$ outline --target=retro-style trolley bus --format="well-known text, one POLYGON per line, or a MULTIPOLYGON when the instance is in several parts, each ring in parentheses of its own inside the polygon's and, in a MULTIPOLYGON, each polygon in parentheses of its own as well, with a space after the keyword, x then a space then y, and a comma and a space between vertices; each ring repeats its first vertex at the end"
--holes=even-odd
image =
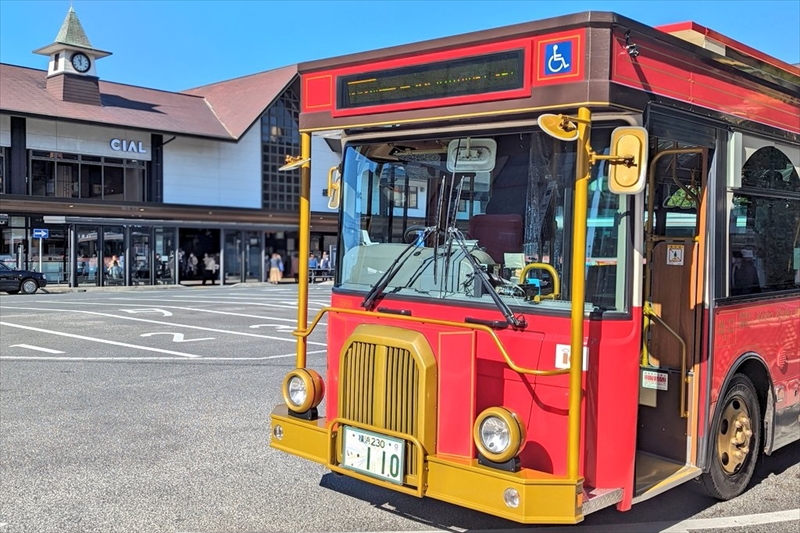
POLYGON ((342 139, 342 165, 329 173, 330 206, 339 208, 340 234, 330 306, 309 318, 306 265, 300 271, 296 366, 283 381, 283 400, 271 414, 272 447, 321 464, 337 473, 419 497, 430 497, 523 523, 576 523, 589 513, 614 504, 620 511, 685 482, 694 482, 717 498, 730 499, 747 489, 758 458, 798 439, 800 424, 800 69, 691 22, 656 29, 612 13, 590 12, 302 64, 301 154, 286 159, 301 172, 301 258, 308 255, 311 136, 321 134, 342 139), (314 369, 307 365, 306 340, 323 317, 327 322, 327 367, 314 369))

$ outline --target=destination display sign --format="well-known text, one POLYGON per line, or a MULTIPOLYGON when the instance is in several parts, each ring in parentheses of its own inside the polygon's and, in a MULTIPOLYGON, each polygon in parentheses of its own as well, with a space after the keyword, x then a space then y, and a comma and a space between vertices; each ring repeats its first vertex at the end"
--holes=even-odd
POLYGON ((524 83, 524 68, 525 50, 519 49, 438 62, 342 76, 337 78, 338 109, 347 109, 468 95, 508 91, 522 88, 524 83))

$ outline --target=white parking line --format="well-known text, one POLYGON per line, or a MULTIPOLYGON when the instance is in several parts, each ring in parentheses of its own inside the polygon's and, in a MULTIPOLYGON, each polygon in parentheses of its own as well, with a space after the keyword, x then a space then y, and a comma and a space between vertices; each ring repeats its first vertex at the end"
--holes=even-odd
MULTIPOLYGON (((161 361, 187 361, 186 357, 163 357, 159 356, 145 357, 68 357, 28 356, 0 356, 0 360, 48 361, 94 362, 112 362, 161 361)), ((202 357, 191 360, 199 362, 249 361, 260 361, 284 358, 297 357, 295 352, 287 354, 261 357, 202 357)), ((318 350, 314 351, 308 351, 307 355, 315 355, 328 352, 325 350, 318 350)))
MULTIPOLYGON (((200 330, 220 333, 268 339, 295 343, 297 339, 291 338, 270 336, 251 333, 233 331, 183 324, 116 315, 89 311, 62 309, 20 307, 10 307, 14 309, 48 311, 66 313, 77 313, 108 317, 123 320, 135 321, 176 327, 200 330)), ((327 346, 327 343, 308 341, 308 345, 327 346)))
POLYGON ((36 346, 25 344, 16 344, 9 347, 16 347, 49 353, 54 354, 61 354, 66 352, 52 349, 36 346))
MULTIPOLYGON (((576 525, 563 527, 557 526, 527 527, 523 529, 504 529, 492 530, 492 533, 534 533, 538 532, 545 533, 690 533, 694 531, 721 529, 726 530, 773 523, 789 522, 795 520, 800 521, 800 509, 767 513, 711 518, 688 519, 678 522, 668 521, 637 523, 626 523, 602 525, 576 525)), ((412 533, 442 533, 442 530, 419 530, 412 533)), ((381 533, 410 533, 402 531, 387 532, 381 533)))
MULTIPOLYGON (((33 331, 83 340, 107 344, 146 351, 150 351, 191 358, 197 358, 202 356, 174 351, 136 345, 103 339, 68 333, 49 330, 5 322, 0 322, 0 325, 33 331)), ((2 359, 7 359, 8 357, 3 356, 2 359)))
MULTIPOLYGON (((241 317, 250 318, 255 318, 261 320, 279 321, 283 322, 296 323, 296 319, 258 315, 212 310, 200 308, 165 305, 160 305, 161 308, 182 310, 241 317)), ((57 301, 47 303, 70 305, 87 305, 96 306, 101 305, 118 307, 119 303, 111 303, 104 301, 83 301, 79 302, 57 301)), ((150 308, 153 306, 146 304, 125 304, 129 307, 143 307, 150 308)), ((215 302, 210 302, 194 301, 194 303, 217 303, 215 302)), ((321 322, 317 325, 322 326, 328 325, 324 322, 321 322)), ((13 315, 21 317, 28 317, 31 315, 13 315)))
MULTIPOLYGON (((173 297, 169 299, 159 298, 136 298, 136 301, 157 301, 161 302, 166 301, 175 302, 179 300, 188 300, 194 303, 225 304, 231 304, 257 306, 271 308, 294 310, 296 310, 297 306, 282 305, 253 301, 231 300, 216 300, 208 301, 209 299, 215 297, 203 297, 205 301, 199 301, 194 297, 189 296, 187 297, 173 297)), ((130 301, 130 299, 124 298, 108 298, 110 299, 130 301)))

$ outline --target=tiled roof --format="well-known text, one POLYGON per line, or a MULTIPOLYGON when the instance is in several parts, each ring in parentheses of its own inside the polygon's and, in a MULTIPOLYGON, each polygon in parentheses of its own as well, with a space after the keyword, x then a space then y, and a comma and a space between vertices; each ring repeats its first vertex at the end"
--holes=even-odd
POLYGON ((204 97, 232 137, 238 138, 246 132, 249 128, 292 81, 297 75, 297 65, 289 66, 187 90, 183 93, 204 97))
POLYGON ((57 43, 69 44, 86 48, 93 48, 72 6, 71 5, 68 13, 55 39, 57 43))
MULTIPOLYGON (((89 105, 63 101, 50 94, 46 88, 46 71, 0 63, 0 111, 4 112, 117 126, 121 126, 148 131, 235 140, 228 132, 203 98, 187 94, 162 91, 146 88, 100 81, 99 85, 102 106, 89 105)), ((227 95, 232 105, 240 100, 234 92, 227 95)), ((252 115, 251 122, 258 116, 252 115)), ((270 92, 265 86, 264 91, 270 92)))

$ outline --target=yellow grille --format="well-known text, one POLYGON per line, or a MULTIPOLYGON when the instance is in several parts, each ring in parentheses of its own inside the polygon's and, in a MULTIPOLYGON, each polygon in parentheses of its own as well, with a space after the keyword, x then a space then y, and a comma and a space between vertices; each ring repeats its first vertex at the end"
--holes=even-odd
MULTIPOLYGON (((352 342, 344 354, 341 364, 340 389, 342 393, 340 400, 340 417, 372 426, 377 430, 388 429, 420 438, 420 371, 411 350, 390 346, 361 342, 352 342)), ((419 468, 416 449, 412 443, 406 442, 406 484, 413 485, 417 483, 419 468)))

